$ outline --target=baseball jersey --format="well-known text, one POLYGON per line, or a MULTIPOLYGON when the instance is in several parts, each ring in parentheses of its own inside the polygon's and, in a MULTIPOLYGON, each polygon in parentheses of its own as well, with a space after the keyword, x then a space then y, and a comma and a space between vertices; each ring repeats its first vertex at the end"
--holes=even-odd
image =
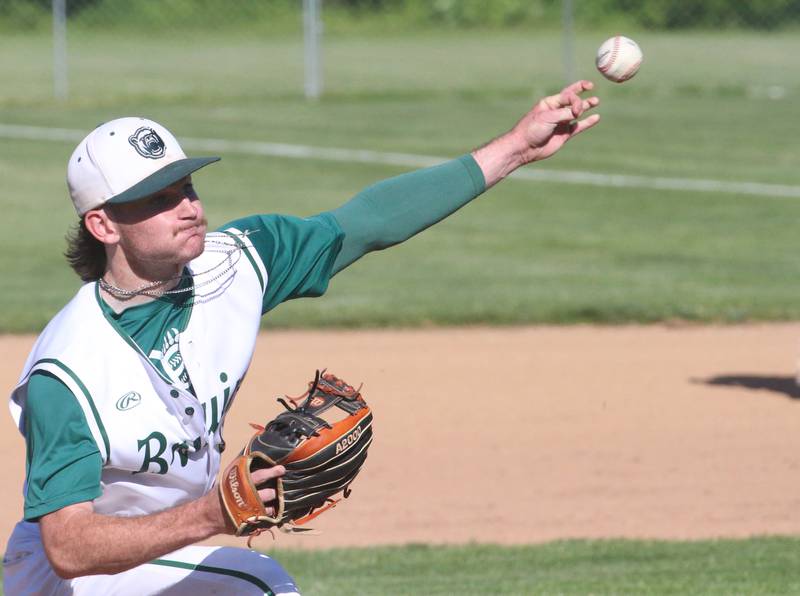
MULTIPOLYGON (((334 211, 306 219, 278 216, 256 216, 235 221, 207 237, 205 253, 190 264, 180 292, 116 313, 103 302, 94 283, 87 284, 49 324, 36 343, 10 401, 11 412, 27 442, 25 517, 29 521, 73 503, 92 501, 97 513, 124 515, 151 513, 198 497, 211 488, 218 473, 224 418, 249 367, 261 315, 285 300, 323 294, 331 277, 365 254, 404 241, 462 207, 486 190, 482 172, 471 156, 377 182, 334 211)), ((195 563, 213 559, 222 566, 206 567, 196 579, 206 589, 210 576, 241 579, 245 584, 295 592, 293 581, 280 566, 262 555, 246 564, 248 551, 207 553, 207 547, 189 546, 168 556, 114 576, 87 576, 67 581, 56 577, 43 551, 37 523, 19 522, 9 541, 4 569, 5 586, 33 593, 85 589, 86 593, 112 593, 124 584, 136 592, 169 590, 179 583, 192 592, 195 563), (161 571, 154 580, 153 565, 161 571)))
MULTIPOLYGON (((371 250, 378 250, 405 240, 463 206, 485 190, 483 175, 472 157, 467 154, 455 160, 375 183, 334 211, 305 220, 275 216, 246 218, 225 226, 254 233, 244 234, 245 245, 253 249, 245 252, 257 272, 264 270, 269 282, 261 288, 261 313, 265 312, 285 300, 300 296, 322 294, 331 272, 329 260, 334 257, 333 274, 371 250)), ((53 363, 42 363, 26 371, 23 383, 15 392, 11 411, 23 403, 31 416, 14 412, 28 443, 25 517, 30 520, 70 504, 95 499, 101 494, 102 441, 97 441, 99 431, 91 432, 85 410, 64 378, 71 376, 53 363)), ((130 308, 118 315, 100 299, 84 301, 93 312, 96 301, 107 323, 148 359, 158 377, 186 397, 184 412, 195 408, 187 396, 204 399, 193 386, 179 339, 191 319, 197 296, 204 303, 208 277, 227 283, 229 279, 212 274, 196 277, 224 249, 211 237, 205 254, 193 267, 194 277, 186 277, 180 290, 200 279, 200 286, 193 292, 181 292, 130 308)), ((141 445, 149 469, 165 470, 189 456, 197 440, 169 443, 156 434, 141 445)), ((222 388, 223 396, 199 403, 208 417, 208 428, 215 432, 231 402, 224 392, 234 393, 237 386, 222 388)), ((139 408, 139 392, 126 392, 115 406, 123 411, 139 408)), ((137 469, 132 474, 146 474, 137 469)))
POLYGON ((343 236, 333 216, 324 214, 306 219, 277 216, 259 216, 239 220, 207 236, 205 253, 188 265, 194 290, 128 309, 119 317, 102 301, 96 283, 85 284, 71 302, 52 320, 35 344, 11 403, 12 413, 28 443, 25 518, 32 519, 76 502, 92 500, 97 513, 129 515, 150 513, 197 498, 209 490, 216 479, 223 443, 221 433, 224 419, 249 366, 262 313, 287 299, 324 293, 343 236), (35 389, 28 405, 29 389, 35 389))

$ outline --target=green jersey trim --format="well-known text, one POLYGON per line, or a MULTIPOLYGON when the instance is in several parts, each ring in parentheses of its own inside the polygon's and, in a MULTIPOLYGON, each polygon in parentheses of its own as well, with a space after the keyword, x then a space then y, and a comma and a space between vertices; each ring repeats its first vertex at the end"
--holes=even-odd
POLYGON ((163 559, 157 559, 146 563, 149 564, 171 567, 217 574, 237 578, 253 584, 269 596, 274 596, 274 593, 268 585, 258 578, 252 575, 239 571, 219 567, 215 567, 199 564, 193 564, 180 561, 176 561, 163 559))
POLYGON ((110 463, 110 445, 108 437, 101 418, 90 393, 87 388, 80 379, 67 365, 56 359, 45 358, 36 362, 32 368, 34 369, 41 364, 51 364, 59 368, 70 377, 83 394, 91 409, 93 417, 103 440, 106 456, 105 463, 110 463))
POLYGON ((222 230, 222 232, 233 239, 242 250, 247 257, 257 276, 261 290, 262 296, 264 293, 266 288, 262 274, 253 257, 244 242, 236 235, 226 230, 222 230))
POLYGON ((125 331, 115 320, 108 315, 102 305, 102 298, 100 294, 99 284, 95 284, 95 296, 98 305, 104 317, 123 340, 144 358, 144 359, 165 383, 171 386, 173 381, 153 364, 140 347, 125 331))
MULTIPOLYGON (((175 384, 174 379, 165 368, 165 362, 153 356, 153 350, 159 350, 164 344, 166 333, 174 327, 179 333, 183 333, 189 325, 194 309, 194 284, 189 269, 184 269, 185 277, 175 289, 191 290, 191 296, 187 293, 173 296, 165 295, 154 300, 127 308, 120 313, 114 312, 110 305, 100 297, 99 288, 95 288, 95 294, 105 317, 122 337, 131 340, 140 350, 159 374, 160 379, 167 379, 170 386, 175 384)), ((189 378, 187 388, 189 392, 195 394, 189 378)))

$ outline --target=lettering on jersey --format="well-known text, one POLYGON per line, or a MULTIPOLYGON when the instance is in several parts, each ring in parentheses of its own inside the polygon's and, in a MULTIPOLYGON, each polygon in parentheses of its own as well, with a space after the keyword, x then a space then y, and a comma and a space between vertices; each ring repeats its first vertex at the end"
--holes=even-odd
POLYGON ((132 391, 127 393, 118 399, 116 403, 116 408, 120 411, 126 411, 132 409, 140 404, 142 399, 141 395, 138 392, 132 391))
MULTIPOLYGON (((141 467, 135 474, 152 471, 150 466, 154 464, 158 467, 157 474, 167 474, 171 465, 178 464, 182 467, 186 467, 191 459, 198 459, 199 455, 192 457, 192 453, 198 454, 208 443, 204 440, 206 434, 197 437, 190 443, 184 442, 170 443, 162 432, 154 431, 145 438, 137 441, 138 451, 143 452, 143 459, 141 467), (164 458, 165 453, 171 457, 169 462, 164 458)), ((214 396, 202 404, 206 425, 206 433, 211 436, 218 431, 229 408, 242 383, 243 377, 234 383, 227 383, 229 377, 223 371, 219 376, 220 381, 225 384, 222 388, 222 394, 214 396)), ((221 454, 224 447, 224 442, 219 442, 217 447, 221 454)))
MULTIPOLYGON (((225 387, 223 394, 223 399, 222 418, 226 414, 232 404, 235 396, 238 392, 244 379, 244 375, 242 378, 238 379, 234 385, 225 387)), ((226 373, 222 372, 219 377, 222 382, 227 382, 228 377, 226 373)))
POLYGON ((344 438, 337 442, 335 454, 337 455, 344 451, 357 441, 362 433, 362 429, 359 425, 344 438))
POLYGON ((149 472, 150 464, 158 465, 157 474, 168 474, 170 465, 175 463, 176 453, 180 467, 186 467, 190 459, 190 453, 199 453, 206 445, 201 436, 196 437, 191 444, 185 441, 178 443, 173 443, 169 445, 172 460, 168 463, 162 456, 167 450, 168 441, 162 433, 154 431, 147 438, 137 441, 139 452, 144 448, 144 456, 142 464, 139 470, 133 474, 149 472))
MULTIPOLYGON (((202 404, 206 421, 206 426, 209 434, 215 433, 220 426, 232 402, 242 383, 243 378, 223 387, 222 396, 212 396, 208 402, 202 404), (220 408, 220 401, 222 405, 220 408)), ((228 382, 228 375, 223 371, 219 376, 220 381, 224 383, 228 382)))
POLYGON ((229 471, 228 478, 228 484, 235 501, 239 507, 244 508, 247 506, 239 491, 240 484, 238 474, 238 469, 234 467, 229 471))
POLYGON ((218 398, 214 395, 209 402, 211 410, 209 419, 208 415, 207 406, 204 402, 202 406, 207 418, 208 422, 207 426, 209 434, 215 433, 219 425, 218 398))
POLYGON ((188 445, 184 442, 176 444, 172 444, 171 448, 172 452, 172 459, 171 463, 174 463, 176 453, 178 454, 181 467, 185 467, 188 463, 189 449, 188 445))
POLYGON ((167 441, 165 436, 161 432, 154 431, 149 436, 142 440, 137 441, 138 449, 140 452, 144 447, 144 459, 141 467, 137 472, 133 472, 133 474, 149 472, 150 464, 156 464, 158 468, 157 474, 165 475, 168 470, 168 464, 161 456, 165 451, 167 447, 167 441), (150 448, 154 442, 153 449, 150 448))

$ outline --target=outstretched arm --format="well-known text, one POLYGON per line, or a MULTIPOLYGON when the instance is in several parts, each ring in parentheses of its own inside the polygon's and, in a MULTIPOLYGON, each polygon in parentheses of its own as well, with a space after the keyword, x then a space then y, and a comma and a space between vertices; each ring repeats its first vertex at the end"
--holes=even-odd
POLYGON ((344 241, 333 267, 333 274, 337 273, 368 252, 386 248, 404 241, 448 216, 478 196, 522 165, 547 158, 557 152, 568 140, 599 122, 598 114, 578 120, 586 111, 600 105, 597 97, 582 99, 581 94, 593 88, 590 81, 579 81, 566 87, 558 94, 541 99, 512 129, 469 154, 441 165, 412 172, 382 181, 365 189, 348 202, 331 212, 345 233, 344 241))

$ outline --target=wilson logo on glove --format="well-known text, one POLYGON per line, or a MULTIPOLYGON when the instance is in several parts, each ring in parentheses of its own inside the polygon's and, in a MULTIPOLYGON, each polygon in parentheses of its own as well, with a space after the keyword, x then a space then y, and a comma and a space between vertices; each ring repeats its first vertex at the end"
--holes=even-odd
POLYGON ((246 504, 239 491, 239 484, 240 486, 238 470, 235 468, 230 468, 228 474, 228 484, 234 500, 238 506, 245 508, 246 504))
POLYGON ((350 486, 364 464, 372 438, 372 412, 359 391, 339 378, 323 370, 317 372, 304 394, 294 398, 286 396, 277 400, 287 409, 264 427, 254 425, 258 431, 226 470, 220 488, 222 500, 239 536, 254 536, 266 529, 277 527, 288 532, 305 531, 297 527, 337 504, 339 492, 344 499, 350 495, 350 486), (287 472, 281 477, 258 486, 252 482, 250 474, 256 470, 282 464, 287 472), (270 515, 258 495, 258 489, 273 488, 277 495, 274 504, 274 514, 270 515))

